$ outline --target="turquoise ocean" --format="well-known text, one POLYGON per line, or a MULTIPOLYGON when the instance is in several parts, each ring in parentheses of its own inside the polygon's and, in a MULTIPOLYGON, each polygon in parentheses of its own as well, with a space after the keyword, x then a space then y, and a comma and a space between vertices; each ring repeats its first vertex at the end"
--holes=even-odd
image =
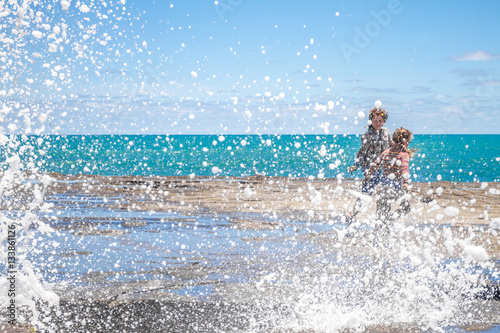
MULTIPOLYGON (((62 136, 18 136, 15 141, 20 142, 22 161, 33 162, 41 172, 55 172, 72 175, 81 174, 108 175, 175 176, 184 175, 234 177, 252 176, 256 172, 271 176, 336 178, 340 176, 351 177, 346 170, 353 162, 361 143, 360 135, 87 135, 62 136)), ((409 166, 414 181, 427 182, 442 180, 464 182, 500 182, 500 135, 417 135, 409 147, 418 149, 409 166)), ((355 176, 362 177, 360 170, 355 176)))

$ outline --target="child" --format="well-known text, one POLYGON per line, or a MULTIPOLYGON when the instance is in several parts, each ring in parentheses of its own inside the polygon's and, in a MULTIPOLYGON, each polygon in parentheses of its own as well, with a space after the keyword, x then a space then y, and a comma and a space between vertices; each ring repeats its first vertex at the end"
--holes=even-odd
MULTIPOLYGON (((369 170, 371 165, 380 155, 384 151, 389 147, 391 140, 391 135, 389 130, 382 126, 388 118, 388 111, 376 107, 371 110, 370 111, 369 119, 372 121, 367 130, 361 137, 361 147, 357 153, 354 165, 348 168, 348 172, 352 174, 360 166, 365 177, 369 170)), ((372 196, 375 186, 379 183, 379 177, 374 173, 368 182, 364 182, 361 189, 362 193, 372 196)), ((362 200, 358 198, 350 215, 346 220, 349 225, 360 210, 362 206, 362 200)))
POLYGON ((401 207, 395 213, 399 216, 406 214, 410 211, 410 202, 402 196, 407 190, 410 179, 409 168, 409 160, 415 150, 409 150, 408 146, 413 138, 413 133, 404 128, 400 127, 394 131, 391 147, 383 152, 371 166, 367 173, 363 182, 369 182, 371 177, 376 174, 377 170, 382 167, 382 173, 379 179, 379 185, 376 196, 377 204, 376 213, 377 211, 377 219, 383 222, 389 221, 393 219, 391 212, 391 203, 401 198, 401 207))

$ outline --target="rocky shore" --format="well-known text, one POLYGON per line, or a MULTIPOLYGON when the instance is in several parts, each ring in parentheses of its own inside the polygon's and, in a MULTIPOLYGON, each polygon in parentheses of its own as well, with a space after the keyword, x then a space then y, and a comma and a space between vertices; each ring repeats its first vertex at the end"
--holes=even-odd
MULTIPOLYGON (((51 174, 54 180, 48 188, 46 195, 63 194, 105 198, 103 204, 109 209, 117 211, 141 211, 177 213, 187 216, 225 216, 236 228, 261 230, 274 229, 284 221, 303 220, 319 223, 326 223, 341 220, 352 208, 359 194, 359 182, 352 179, 317 179, 266 177, 225 178, 167 177, 109 177, 85 175, 73 176, 51 174), (120 200, 106 203, 106 198, 120 197, 120 200)), ((431 226, 446 225, 458 232, 466 227, 479 226, 490 227, 493 232, 489 234, 488 239, 478 239, 478 242, 485 246, 491 258, 500 259, 500 247, 499 238, 494 230, 500 230, 500 183, 461 183, 441 181, 429 183, 413 183, 410 190, 412 210, 404 219, 405 223, 431 226)), ((364 208, 357 218, 361 222, 375 215, 375 201, 364 203, 364 208)), ((144 221, 124 221, 131 229, 144 221)), ((80 230, 75 232, 83 234, 90 234, 94 232, 80 230)), ((112 233, 113 231, 93 231, 95 232, 112 233)), ((72 227, 79 226, 73 222, 72 227)))
MULTIPOLYGON (((112 177, 86 175, 70 176, 59 174, 50 174, 54 180, 47 190, 47 195, 75 193, 81 195, 108 197, 120 196, 124 200, 109 208, 136 211, 174 211, 196 216, 203 214, 259 213, 286 218, 304 218, 321 221, 336 217, 350 210, 356 198, 351 192, 360 190, 360 182, 352 179, 316 179, 269 177, 258 176, 241 178, 234 178, 163 177, 116 176, 112 177)), ((500 183, 463 183, 440 181, 429 183, 413 183, 410 190, 412 197, 413 210, 408 217, 410 220, 415 218, 434 224, 469 225, 489 225, 493 219, 500 219, 500 183)), ((363 215, 373 214, 374 202, 363 215)))
MULTIPOLYGON (((73 176, 50 174, 53 180, 45 189, 45 196, 53 205, 52 212, 71 211, 75 213, 45 218, 48 223, 63 236, 84 241, 93 238, 121 246, 123 251, 149 251, 154 259, 146 263, 137 259, 137 268, 94 271, 77 277, 77 283, 53 285, 53 290, 61 299, 59 308, 42 310, 40 316, 47 326, 36 326, 41 331, 74 332, 150 332, 167 331, 190 332, 317 332, 330 331, 320 323, 311 322, 301 304, 310 296, 316 299, 310 304, 338 301, 340 307, 351 302, 352 307, 363 300, 385 303, 386 296, 393 297, 391 289, 404 288, 398 270, 407 269, 392 259, 401 255, 404 243, 421 250, 424 258, 427 251, 441 260, 474 262, 497 275, 500 270, 500 184, 435 182, 412 184, 412 210, 395 229, 377 236, 368 226, 373 222, 375 203, 366 201, 366 208, 358 217, 358 222, 349 228, 345 228, 344 217, 358 197, 359 183, 352 179, 299 179, 258 176, 243 178, 153 177, 109 177, 85 175, 73 176), (156 243, 133 242, 132 235, 143 234, 154 240, 177 229, 184 228, 178 235, 187 238, 193 233, 207 235, 194 252, 169 243, 161 247, 156 243), (202 224, 203 219, 217 222, 216 226, 202 224), (106 216, 94 216, 91 211, 106 212, 106 216), (379 294, 379 288, 389 288, 386 294, 379 294), (359 284, 350 285, 350 281, 366 281, 359 284), (367 269, 372 276, 366 280, 367 269)), ((454 290, 451 284, 443 294, 453 300, 453 325, 468 330, 492 330, 500 324, 500 293, 497 280, 485 278, 470 283, 470 290, 454 290)), ((381 317, 365 326, 349 322, 336 331, 350 332, 355 329, 374 332, 420 332, 430 328, 420 322, 385 319, 381 317)), ((61 261, 96 256, 100 249, 74 247, 57 254, 61 261)), ((61 267, 59 274, 71 274, 61 267)))

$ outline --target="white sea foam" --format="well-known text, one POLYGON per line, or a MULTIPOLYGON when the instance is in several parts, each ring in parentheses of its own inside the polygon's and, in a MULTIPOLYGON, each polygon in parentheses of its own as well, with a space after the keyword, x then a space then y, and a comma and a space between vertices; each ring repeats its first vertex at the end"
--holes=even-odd
POLYGON ((491 229, 500 230, 500 218, 495 218, 490 222, 489 226, 491 229))
POLYGON ((63 9, 64 10, 68 11, 71 4, 70 1, 65 0, 61 0, 60 3, 63 9))
POLYGON ((32 32, 32 35, 37 38, 39 39, 43 37, 43 33, 40 31, 36 30, 32 32))
POLYGON ((459 208, 458 208, 454 206, 449 206, 445 208, 445 214, 449 216, 458 216, 460 212, 459 208))
POLYGON ((368 195, 362 193, 358 191, 350 190, 346 191, 353 196, 362 200, 363 203, 367 204, 372 202, 372 197, 368 195))
POLYGON ((479 262, 484 262, 488 260, 489 260, 489 256, 485 249, 481 246, 467 245, 464 248, 464 250, 470 257, 479 262))
POLYGON ((245 187, 244 192, 244 196, 247 200, 248 199, 255 195, 255 193, 251 188, 247 186, 248 187, 245 187))
MULTIPOLYGON (((114 38, 110 29, 96 30, 96 20, 88 15, 92 10, 108 6, 104 1, 82 3, 76 2, 77 11, 71 9, 72 1, 65 0, 49 3, 45 1, 13 1, 2 4, 0 11, 3 28, 0 32, 0 40, 4 46, 1 56, 3 56, 2 71, 17 74, 5 76, 1 87, 9 86, 8 90, 0 90, 0 95, 4 96, 0 112, 0 145, 7 149, 2 149, 0 191, 3 205, 9 207, 0 213, 0 238, 6 238, 8 228, 15 229, 15 237, 7 243, 0 242, 0 257, 5 264, 9 247, 15 247, 15 264, 9 267, 8 273, 2 271, 0 277, 0 304, 10 304, 13 300, 19 311, 29 309, 33 316, 24 316, 23 312, 18 312, 18 322, 31 322, 37 331, 54 331, 37 311, 44 311, 44 307, 57 305, 59 298, 52 290, 52 286, 44 280, 42 272, 55 270, 45 262, 29 261, 33 254, 42 251, 57 253, 60 243, 45 240, 55 232, 51 226, 40 219, 39 215, 44 215, 50 219, 55 214, 52 203, 44 201, 45 191, 52 181, 51 176, 40 174, 40 157, 44 157, 47 152, 40 137, 33 145, 27 135, 46 135, 46 126, 52 122, 53 103, 55 99, 64 100, 73 94, 65 95, 62 90, 72 91, 73 70, 83 73, 82 69, 91 63, 95 74, 99 75, 105 57, 96 56, 95 49, 99 45, 107 45, 114 38), (8 295, 6 274, 15 275, 15 298, 8 295), (85 59, 85 53, 88 49, 91 45, 92 60, 85 59), (18 100, 42 101, 28 105, 20 104, 18 100), (18 210, 16 215, 9 213, 11 209, 18 210), (74 22, 74 26, 69 27, 68 21, 74 22), (7 136, 3 133, 19 135, 7 136), (15 100, 8 96, 16 96, 15 100)), ((97 12, 102 27, 112 21, 105 15, 97 12)), ((90 167, 85 166, 84 170, 92 171, 90 167)), ((121 8, 113 11, 119 15, 121 8)))
POLYGON ((90 12, 90 8, 87 5, 83 4, 79 7, 79 10, 84 13, 86 13, 90 12))

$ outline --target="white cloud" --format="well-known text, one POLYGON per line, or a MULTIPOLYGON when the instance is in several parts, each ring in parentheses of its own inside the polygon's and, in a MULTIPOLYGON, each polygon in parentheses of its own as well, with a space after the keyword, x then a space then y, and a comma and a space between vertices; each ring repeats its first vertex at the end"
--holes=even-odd
POLYGON ((459 56, 456 56, 452 57, 452 60, 457 61, 484 61, 500 59, 500 54, 495 54, 479 50, 480 51, 471 52, 463 54, 459 56))

